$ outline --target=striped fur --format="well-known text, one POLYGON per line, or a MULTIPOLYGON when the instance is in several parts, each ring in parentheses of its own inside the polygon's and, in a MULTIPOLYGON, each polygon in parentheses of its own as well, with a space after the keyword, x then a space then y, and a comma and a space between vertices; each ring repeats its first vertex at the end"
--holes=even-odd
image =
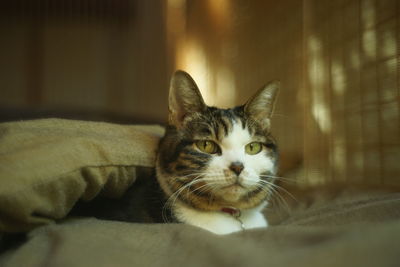
POLYGON ((264 87, 244 105, 228 109, 222 109, 206 106, 197 87, 191 76, 179 70, 174 76, 171 82, 169 104, 170 113, 169 122, 166 132, 160 143, 157 161, 157 178, 162 188, 169 200, 167 203, 174 213, 174 205, 184 205, 199 211, 210 212, 219 211, 224 207, 234 207, 241 210, 247 210, 263 206, 270 196, 272 191, 271 187, 276 173, 278 156, 276 143, 270 132, 270 118, 273 109, 273 105, 278 87, 278 83, 273 83, 264 87), (217 153, 209 154, 200 150, 196 143, 200 140, 210 140, 217 145, 217 153), (252 142, 258 142, 262 144, 261 152, 251 156, 245 152, 245 146, 252 142), (233 162, 239 164, 244 167, 239 174, 235 173, 231 167, 233 162))

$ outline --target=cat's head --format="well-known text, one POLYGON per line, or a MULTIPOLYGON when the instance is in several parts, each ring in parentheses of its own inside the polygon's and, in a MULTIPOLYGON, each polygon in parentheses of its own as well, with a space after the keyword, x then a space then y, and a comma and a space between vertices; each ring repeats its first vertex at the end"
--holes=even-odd
POLYGON ((157 161, 157 177, 162 188, 168 197, 173 200, 177 199, 192 207, 203 210, 219 210, 224 207, 230 206, 240 209, 252 208, 258 205, 268 198, 273 190, 272 185, 277 169, 277 147, 273 138, 270 133, 270 120, 279 86, 278 82, 269 83, 261 89, 243 105, 228 109, 223 109, 207 106, 204 102, 200 92, 193 79, 186 73, 182 71, 177 71, 171 81, 169 97, 169 123, 165 135, 160 143, 157 161))

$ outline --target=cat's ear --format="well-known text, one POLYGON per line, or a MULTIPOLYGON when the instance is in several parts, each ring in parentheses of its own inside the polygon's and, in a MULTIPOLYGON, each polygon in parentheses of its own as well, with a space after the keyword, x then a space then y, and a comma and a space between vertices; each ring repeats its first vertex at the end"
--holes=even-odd
POLYGON ((272 81, 267 84, 263 87, 251 98, 249 100, 244 106, 244 110, 247 115, 251 117, 255 120, 260 122, 268 127, 270 123, 270 119, 273 113, 275 102, 280 86, 280 81, 272 81))
POLYGON ((170 86, 169 97, 169 123, 178 127, 181 125, 186 115, 196 112, 200 112, 204 111, 207 107, 196 84, 190 75, 184 71, 178 70, 174 74, 171 80, 170 86))

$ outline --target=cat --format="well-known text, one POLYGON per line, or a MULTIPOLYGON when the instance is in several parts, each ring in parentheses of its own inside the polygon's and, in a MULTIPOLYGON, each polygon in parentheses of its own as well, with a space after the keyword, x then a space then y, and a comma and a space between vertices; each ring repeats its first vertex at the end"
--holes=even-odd
POLYGON ((156 175, 161 188, 168 198, 166 205, 170 205, 171 212, 177 221, 199 227, 217 234, 226 234, 246 229, 265 227, 269 224, 262 213, 272 193, 278 164, 278 155, 276 143, 270 132, 270 122, 280 82, 271 82, 262 88, 242 106, 226 109, 211 107, 206 105, 196 84, 189 74, 183 71, 176 71, 171 80, 169 98, 169 119, 165 134, 160 142, 156 165, 156 175))
POLYGON ((270 132, 270 122, 279 86, 279 82, 272 82, 263 87, 244 105, 228 109, 222 109, 206 105, 196 84, 189 74, 183 71, 176 71, 171 80, 169 96, 169 117, 165 135, 161 138, 158 149, 155 170, 151 168, 136 168, 137 179, 121 199, 110 199, 99 197, 87 203, 80 201, 69 215, 92 216, 103 219, 148 223, 178 222, 196 226, 217 234, 227 234, 247 229, 267 226, 268 224, 262 212, 274 191, 278 162, 278 153, 276 143, 270 132))

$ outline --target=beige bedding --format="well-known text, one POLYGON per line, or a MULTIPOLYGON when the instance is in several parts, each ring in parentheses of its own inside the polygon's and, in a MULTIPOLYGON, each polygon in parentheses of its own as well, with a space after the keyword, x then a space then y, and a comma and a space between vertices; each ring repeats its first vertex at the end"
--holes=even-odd
POLYGON ((135 186, 136 173, 140 167, 152 167, 158 140, 164 130, 159 126, 126 126, 111 124, 50 119, 43 120, 0 124, 0 233, 30 231, 28 240, 21 245, 0 254, 0 266, 10 267, 27 266, 232 266, 400 266, 400 193, 374 190, 351 190, 343 188, 326 198, 320 198, 321 189, 293 192, 295 199, 287 209, 284 205, 269 208, 267 213, 273 225, 265 229, 257 229, 224 236, 218 236, 192 226, 180 224, 139 224, 99 220, 91 218, 72 219, 67 216, 68 212, 79 199, 89 200, 100 194, 117 198, 130 186, 135 186))

